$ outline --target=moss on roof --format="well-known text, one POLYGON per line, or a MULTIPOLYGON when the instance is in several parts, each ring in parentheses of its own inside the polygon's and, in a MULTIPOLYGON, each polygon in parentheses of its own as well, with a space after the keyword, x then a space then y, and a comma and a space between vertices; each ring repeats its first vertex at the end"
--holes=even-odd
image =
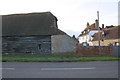
POLYGON ((35 35, 39 36, 37 35, 52 35, 61 34, 65 34, 65 33, 58 29, 57 24, 57 18, 50 12, 44 12, 42 13, 34 13, 24 14, 20 14, 4 15, 2 17, 2 36, 24 36, 35 35))

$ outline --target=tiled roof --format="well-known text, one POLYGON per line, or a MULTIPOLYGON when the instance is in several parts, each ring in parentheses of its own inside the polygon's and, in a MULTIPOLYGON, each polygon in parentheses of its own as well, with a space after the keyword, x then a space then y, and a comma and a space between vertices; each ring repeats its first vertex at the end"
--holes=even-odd
POLYGON ((95 27, 95 23, 94 23, 88 27, 83 30, 85 31, 81 31, 86 33, 81 33, 79 36, 79 37, 87 34, 92 30, 99 30, 95 27), (89 30, 89 31, 88 32, 88 30, 89 30))
MULTIPOLYGON (((110 39, 116 39, 120 38, 120 31, 119 33, 120 29, 120 26, 114 26, 116 27, 106 28, 103 29, 104 35, 103 35, 101 31, 100 33, 100 40, 104 40, 103 39, 105 40, 110 39)), ((98 33, 96 33, 92 36, 94 37, 92 41, 97 41, 98 39, 98 33)))

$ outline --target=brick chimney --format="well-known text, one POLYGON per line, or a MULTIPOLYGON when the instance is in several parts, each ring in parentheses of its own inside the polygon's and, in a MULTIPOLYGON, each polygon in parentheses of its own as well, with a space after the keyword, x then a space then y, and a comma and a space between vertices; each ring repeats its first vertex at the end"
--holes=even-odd
POLYGON ((102 24, 102 29, 104 29, 104 24, 102 24))
POLYGON ((89 26, 90 26, 88 22, 87 21, 86 27, 89 28, 89 26))
POLYGON ((98 28, 98 20, 96 18, 95 23, 95 28, 98 28))

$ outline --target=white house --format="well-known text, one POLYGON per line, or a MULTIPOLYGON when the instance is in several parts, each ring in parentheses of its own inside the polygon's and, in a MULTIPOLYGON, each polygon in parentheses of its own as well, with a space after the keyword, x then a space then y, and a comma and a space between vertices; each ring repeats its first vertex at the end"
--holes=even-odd
POLYGON ((93 46, 92 41, 93 37, 92 36, 96 33, 98 32, 98 20, 96 20, 94 21, 96 22, 91 25, 90 26, 88 22, 86 26, 88 26, 83 30, 85 31, 81 31, 83 32, 78 36, 79 43, 84 45, 83 46, 87 45, 85 44, 89 44, 89 46, 93 46))

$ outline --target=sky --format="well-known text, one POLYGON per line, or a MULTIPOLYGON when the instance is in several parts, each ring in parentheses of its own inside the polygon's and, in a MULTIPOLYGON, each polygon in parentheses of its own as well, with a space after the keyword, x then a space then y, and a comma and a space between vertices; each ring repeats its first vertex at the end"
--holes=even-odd
POLYGON ((100 27, 103 23, 106 26, 112 25, 117 26, 118 24, 118 4, 119 0, 0 0, 0 15, 15 14, 23 13, 40 12, 45 12, 49 11, 54 15, 57 17, 58 21, 58 28, 70 35, 70 36, 75 35, 77 37, 81 32, 82 31, 86 28, 86 23, 89 22, 89 24, 93 24, 97 18, 97 11, 99 11, 99 20, 100 27))

